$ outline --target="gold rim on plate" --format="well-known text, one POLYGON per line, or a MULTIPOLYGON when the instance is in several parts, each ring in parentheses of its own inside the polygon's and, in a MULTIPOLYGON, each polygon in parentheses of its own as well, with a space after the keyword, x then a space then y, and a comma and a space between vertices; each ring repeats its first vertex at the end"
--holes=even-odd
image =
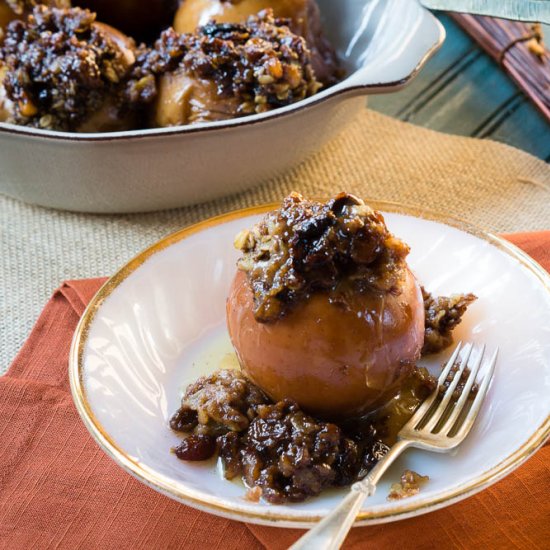
MULTIPOLYGON (((220 498, 204 494, 191 488, 183 486, 149 468, 124 452, 109 435, 93 413, 85 391, 83 358, 89 331, 96 314, 103 303, 124 280, 156 253, 199 232, 230 221, 267 212, 278 207, 278 202, 239 210, 214 217, 171 234, 145 250, 125 265, 102 286, 87 307, 75 331, 69 357, 69 375, 72 395, 77 409, 85 425, 101 448, 123 469, 150 487, 170 497, 199 509, 225 517, 262 524, 295 527, 309 527, 323 517, 318 514, 298 512, 291 515, 275 506, 267 507, 252 511, 246 506, 227 502, 220 498)), ((432 498, 408 502, 404 501, 395 506, 374 512, 365 510, 358 513, 356 525, 364 525, 393 521, 436 510, 472 495, 501 479, 531 456, 550 437, 550 415, 520 448, 492 468, 470 481, 432 498)), ((368 204, 378 211, 401 214, 436 222, 459 229, 488 242, 513 258, 538 278, 545 290, 550 294, 550 276, 537 262, 511 243, 461 220, 438 214, 424 209, 405 206, 391 202, 366 200, 368 204)))

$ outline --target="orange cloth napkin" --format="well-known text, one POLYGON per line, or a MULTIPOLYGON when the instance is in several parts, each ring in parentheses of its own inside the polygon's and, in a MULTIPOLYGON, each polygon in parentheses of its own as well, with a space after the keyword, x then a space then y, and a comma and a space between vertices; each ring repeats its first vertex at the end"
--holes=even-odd
MULTIPOLYGON (((68 355, 71 339, 80 315, 103 281, 103 279, 66 282, 51 298, 26 343, 6 375, 0 379, 0 549, 53 548, 96 548, 131 549, 150 548, 235 549, 285 549, 300 536, 301 531, 249 525, 215 517, 172 501, 138 482, 113 463, 97 446, 82 424, 72 402, 67 375, 68 355)), ((387 548, 548 548, 550 538, 550 445, 546 445, 525 464, 503 480, 477 495, 445 509, 404 521, 353 530, 346 543, 346 548, 387 548)), ((550 270, 550 236, 549 232, 512 235, 508 237, 550 270)))

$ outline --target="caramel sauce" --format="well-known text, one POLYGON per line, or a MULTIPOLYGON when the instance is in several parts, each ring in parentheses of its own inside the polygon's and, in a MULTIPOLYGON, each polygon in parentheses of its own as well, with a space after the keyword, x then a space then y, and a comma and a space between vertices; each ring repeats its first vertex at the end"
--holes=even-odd
POLYGON ((437 385, 436 379, 432 377, 426 369, 417 367, 411 370, 409 375, 404 379, 398 390, 392 398, 377 409, 360 419, 357 424, 373 425, 381 441, 390 447, 397 441, 397 434, 412 416, 418 407, 435 389, 437 385))

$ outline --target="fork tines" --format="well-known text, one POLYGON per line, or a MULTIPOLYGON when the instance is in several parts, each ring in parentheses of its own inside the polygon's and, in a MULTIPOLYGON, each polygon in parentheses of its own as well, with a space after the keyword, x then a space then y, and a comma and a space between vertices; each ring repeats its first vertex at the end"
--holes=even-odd
POLYGON ((437 390, 422 404, 404 428, 404 432, 412 430, 415 436, 421 435, 435 436, 449 438, 459 442, 467 435, 479 411, 493 376, 495 367, 498 350, 495 351, 484 371, 484 375, 480 383, 476 383, 485 352, 485 345, 476 349, 472 343, 465 346, 459 343, 444 368, 439 378, 437 390))

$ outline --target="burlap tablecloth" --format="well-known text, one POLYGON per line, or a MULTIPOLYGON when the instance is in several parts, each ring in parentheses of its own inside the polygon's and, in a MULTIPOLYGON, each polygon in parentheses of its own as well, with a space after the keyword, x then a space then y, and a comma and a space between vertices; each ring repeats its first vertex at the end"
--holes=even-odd
POLYGON ((318 153, 292 171, 251 191, 206 204, 158 213, 113 216, 85 215, 50 210, 31 206, 0 196, 0 374, 4 372, 27 336, 46 300, 62 280, 109 275, 138 252, 163 236, 197 220, 238 208, 279 199, 293 189, 308 195, 329 195, 341 190, 347 190, 366 198, 396 201, 450 214, 496 232, 550 229, 550 167, 543 162, 514 148, 488 141, 445 135, 397 121, 367 110, 337 138, 318 153))

